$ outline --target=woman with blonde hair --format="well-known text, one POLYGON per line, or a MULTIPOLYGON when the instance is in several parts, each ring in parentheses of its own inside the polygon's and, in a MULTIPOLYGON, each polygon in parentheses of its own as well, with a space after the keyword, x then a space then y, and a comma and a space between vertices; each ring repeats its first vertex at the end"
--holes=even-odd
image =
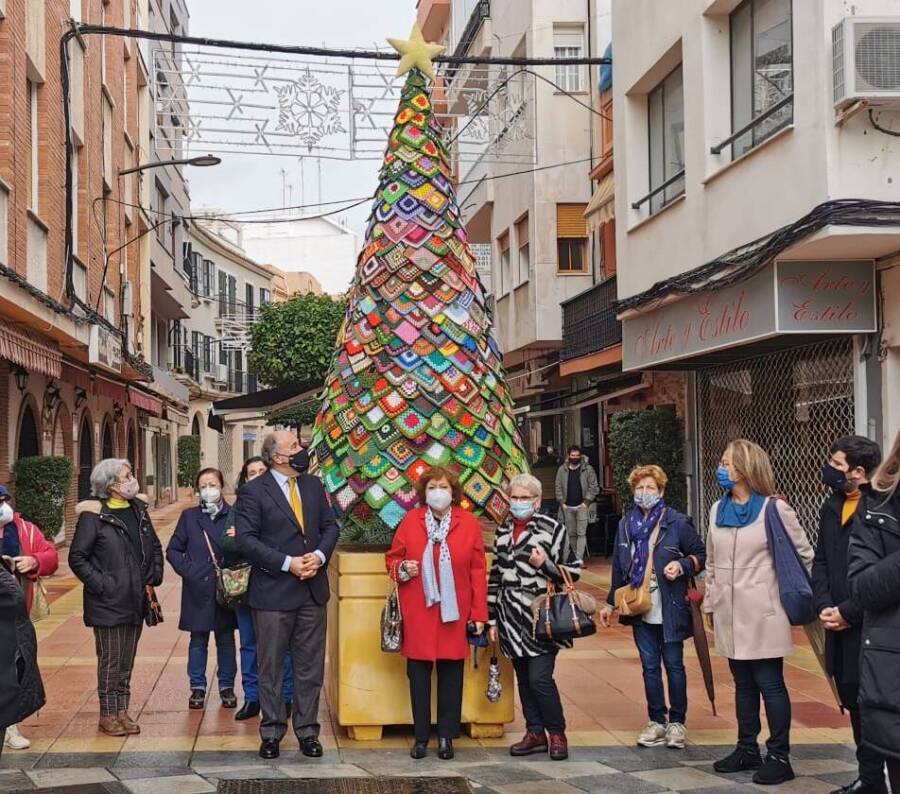
POLYGON ((892 792, 900 791, 900 642, 900 505, 900 431, 891 449, 872 480, 871 488, 863 486, 865 502, 856 516, 849 549, 848 575, 852 598, 864 609, 860 671, 859 697, 863 742, 885 756, 892 792))
POLYGON ((783 674, 783 659, 793 652, 790 620, 781 604, 775 566, 766 535, 766 504, 774 498, 778 515, 808 571, 811 567, 814 553, 794 510, 775 494, 775 479, 768 453, 747 439, 732 440, 723 454, 715 476, 726 494, 711 508, 707 539, 706 590, 703 608, 714 628, 717 652, 728 659, 736 689, 735 703, 738 726, 738 745, 730 755, 714 763, 716 772, 736 772, 755 768, 754 784, 778 784, 795 778, 790 762, 791 705, 783 674), (767 758, 763 763, 757 741, 760 730, 760 696, 765 704, 770 736, 767 742, 767 758))
POLYGON ((627 479, 633 494, 633 508, 624 514, 619 524, 614 547, 611 585, 606 605, 600 615, 601 625, 608 626, 614 610, 616 591, 624 587, 640 588, 649 575, 650 609, 642 614, 619 616, 619 623, 632 627, 642 666, 649 721, 638 737, 637 744, 646 747, 665 745, 673 749, 684 749, 686 739, 687 681, 683 658, 683 641, 693 634, 693 622, 686 598, 688 579, 704 569, 706 550, 689 517, 666 505, 664 498, 668 477, 662 468, 656 465, 645 465, 634 468, 627 479), (670 705, 667 707, 662 675, 663 663, 666 669, 670 705))

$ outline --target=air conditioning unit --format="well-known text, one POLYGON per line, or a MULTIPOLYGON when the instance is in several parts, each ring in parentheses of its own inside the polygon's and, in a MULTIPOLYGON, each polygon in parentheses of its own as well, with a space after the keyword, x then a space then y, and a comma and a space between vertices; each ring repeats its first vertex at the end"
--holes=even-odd
POLYGON ((833 98, 835 109, 842 109, 859 101, 865 101, 871 105, 888 108, 900 108, 900 16, 890 17, 848 17, 832 29, 833 98))
POLYGON ((215 364, 213 367, 213 379, 216 384, 227 384, 228 380, 228 366, 225 364, 215 364))

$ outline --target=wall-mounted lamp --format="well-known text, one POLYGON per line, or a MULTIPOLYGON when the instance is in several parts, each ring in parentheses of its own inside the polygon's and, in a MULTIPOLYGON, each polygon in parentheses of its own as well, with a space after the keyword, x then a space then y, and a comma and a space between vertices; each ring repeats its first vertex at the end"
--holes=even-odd
POLYGON ((28 379, 28 371, 24 368, 17 365, 13 365, 12 370, 16 384, 20 392, 24 392, 27 387, 28 379))
POLYGON ((74 405, 76 410, 85 402, 87 398, 87 394, 85 390, 80 387, 76 387, 75 392, 75 400, 74 405))
POLYGON ((44 406, 47 412, 52 412, 57 404, 61 399, 61 392, 60 388, 52 378, 48 383, 44 395, 44 406))
POLYGON ((121 420, 124 414, 124 408, 120 403, 116 402, 114 405, 113 413, 114 421, 118 422, 121 420))

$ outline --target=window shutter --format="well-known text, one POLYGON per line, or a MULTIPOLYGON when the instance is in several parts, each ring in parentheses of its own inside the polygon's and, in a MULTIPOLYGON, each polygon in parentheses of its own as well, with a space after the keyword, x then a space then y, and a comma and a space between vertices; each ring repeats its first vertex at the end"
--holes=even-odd
POLYGON ((586 221, 584 215, 586 208, 586 204, 581 203, 577 204, 557 204, 557 237, 562 238, 582 238, 587 237, 587 232, 586 221))
POLYGON ((517 244, 520 248, 529 243, 529 238, 528 215, 516 222, 516 230, 517 244))
POLYGON ((497 238, 499 247, 501 253, 508 251, 510 246, 509 237, 509 232, 504 232, 501 236, 497 238))

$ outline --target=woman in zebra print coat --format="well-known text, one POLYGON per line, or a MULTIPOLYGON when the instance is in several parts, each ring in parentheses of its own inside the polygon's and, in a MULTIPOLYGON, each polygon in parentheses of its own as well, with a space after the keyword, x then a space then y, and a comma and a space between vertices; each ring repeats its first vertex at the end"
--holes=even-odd
POLYGON ((568 757, 563 709, 553 674, 559 648, 571 647, 571 641, 545 642, 534 638, 531 605, 536 597, 547 590, 548 580, 562 585, 561 565, 567 567, 576 579, 581 564, 570 545, 565 527, 553 518, 537 513, 541 503, 541 483, 533 475, 522 474, 513 478, 508 487, 511 505, 509 518, 497 529, 494 547, 494 558, 489 580, 488 607, 491 640, 500 642, 501 651, 513 661, 527 728, 524 738, 509 749, 512 756, 519 756, 548 751, 548 732, 550 759, 562 760, 568 757))

